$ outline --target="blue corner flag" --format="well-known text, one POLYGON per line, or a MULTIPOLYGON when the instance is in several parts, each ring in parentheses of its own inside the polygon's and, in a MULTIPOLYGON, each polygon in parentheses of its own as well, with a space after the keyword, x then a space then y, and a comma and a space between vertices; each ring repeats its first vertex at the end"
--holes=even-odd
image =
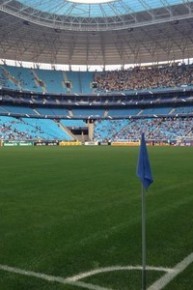
POLYGON ((146 147, 145 136, 144 138, 144 133, 142 133, 141 138, 140 148, 138 160, 137 171, 137 175, 142 183, 144 188, 147 189, 153 181, 150 165, 150 164, 148 156, 148 152, 146 147))

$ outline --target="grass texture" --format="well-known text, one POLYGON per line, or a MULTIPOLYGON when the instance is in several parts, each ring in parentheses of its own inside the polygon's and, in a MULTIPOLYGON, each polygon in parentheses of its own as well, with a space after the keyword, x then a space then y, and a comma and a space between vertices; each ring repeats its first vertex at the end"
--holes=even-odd
MULTIPOLYGON (((138 148, 106 147, 66 147, 0 148, 0 264, 55 276, 68 277, 98 268, 112 266, 141 265, 141 186, 136 174, 136 167, 138 155, 138 148)), ((147 214, 147 264, 153 266, 173 267, 193 251, 193 147, 148 147, 154 181, 146 194, 147 214)), ((74 290, 83 289, 76 286, 64 285, 7 272, 0 270, 0 290, 74 290)), ((141 271, 120 271, 116 272, 103 273, 83 279, 82 281, 116 290, 136 290, 141 289, 141 271)), ((193 290, 193 263, 187 269, 173 280, 165 289, 170 290, 193 290)), ((162 272, 147 271, 147 284, 150 285, 164 274, 162 272)))

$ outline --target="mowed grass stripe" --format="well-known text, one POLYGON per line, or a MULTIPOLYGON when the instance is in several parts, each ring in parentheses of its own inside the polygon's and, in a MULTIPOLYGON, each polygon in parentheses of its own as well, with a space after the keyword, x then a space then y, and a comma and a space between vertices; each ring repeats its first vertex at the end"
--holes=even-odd
MULTIPOLYGON (((84 147, 76 148, 55 148, 1 148, 0 153, 1 185, 0 189, 1 203, 1 217, 0 224, 1 236, 0 263, 56 276, 67 277, 99 267, 118 265, 138 265, 141 261, 141 211, 140 184, 135 174, 138 152, 137 148, 84 147)), ((147 208, 148 260, 149 265, 172 267, 191 252, 193 235, 191 229, 193 199, 192 186, 192 180, 193 148, 160 148, 149 148, 154 181, 147 194, 147 208)), ((5 281, 2 274, 0 288, 3 289, 5 281)), ((135 276, 130 273, 131 280, 135 288, 135 276)), ((12 289, 21 290, 17 286, 15 281, 12 289)), ((97 280, 100 286, 100 277, 95 277, 95 285, 97 280)), ((128 279, 125 278, 125 286, 127 290, 128 279)), ((124 288, 124 278, 121 284, 124 288)))

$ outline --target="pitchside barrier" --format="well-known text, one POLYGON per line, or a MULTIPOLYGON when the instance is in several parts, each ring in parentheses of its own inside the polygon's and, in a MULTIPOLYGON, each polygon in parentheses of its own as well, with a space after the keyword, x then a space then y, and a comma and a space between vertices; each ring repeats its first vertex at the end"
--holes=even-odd
POLYGON ((122 141, 124 142, 120 141, 115 141, 117 142, 111 142, 111 145, 114 146, 139 146, 139 141, 135 142, 126 142, 122 141))
POLYGON ((38 141, 34 142, 34 145, 37 146, 58 146, 59 144, 59 142, 57 141, 38 141))
POLYGON ((30 141, 3 141, 2 144, 2 146, 33 146, 34 144, 34 142, 30 141))
POLYGON ((62 142, 56 141, 2 141, 1 144, 1 146, 20 146, 78 146, 82 145, 82 143, 78 141, 60 141, 62 142))
POLYGON ((78 146, 82 145, 82 142, 78 141, 61 141, 63 142, 59 142, 59 146, 78 146))
POLYGON ((85 142, 84 145, 89 146, 96 146, 100 143, 93 141, 87 141, 89 142, 85 142))
MULTIPOLYGON (((114 146, 130 146, 134 147, 135 146, 139 146, 140 144, 140 142, 138 141, 133 142, 131 141, 132 142, 124 141, 114 141, 116 142, 111 142, 111 145, 114 146)), ((177 145, 175 143, 161 142, 149 141, 151 142, 147 142, 147 145, 150 146, 173 146, 177 145)), ((187 146, 186 144, 185 146, 187 146)), ((190 146, 189 144, 188 146, 190 146)))
MULTIPOLYGON (((133 141, 112 141, 114 142, 108 141, 89 141, 85 142, 75 141, 54 141, 56 140, 48 141, 43 140, 35 141, 27 141, 29 140, 23 141, 6 141, 0 140, 0 146, 12 147, 13 146, 79 146, 83 145, 88 146, 123 146, 121 147, 127 146, 136 147, 134 146, 139 146, 139 141, 131 142, 133 141)), ((156 142, 152 141, 147 143, 148 146, 193 146, 193 141, 181 142, 176 143, 174 142, 166 142, 168 141, 162 142, 156 142)))

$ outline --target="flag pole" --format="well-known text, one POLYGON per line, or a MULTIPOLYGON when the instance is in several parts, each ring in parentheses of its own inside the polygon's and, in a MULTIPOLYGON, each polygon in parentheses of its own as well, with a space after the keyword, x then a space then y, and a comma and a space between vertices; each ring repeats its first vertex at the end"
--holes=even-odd
POLYGON ((151 184, 153 181, 149 159, 145 140, 144 133, 141 134, 141 139, 139 153, 137 168, 137 175, 139 178, 141 182, 141 186, 142 204, 142 215, 141 213, 142 219, 142 290, 146 290, 146 261, 146 199, 145 192, 151 184))
POLYGON ((146 207, 145 196, 145 192, 143 184, 142 185, 141 193, 142 197, 142 290, 146 290, 146 207))

